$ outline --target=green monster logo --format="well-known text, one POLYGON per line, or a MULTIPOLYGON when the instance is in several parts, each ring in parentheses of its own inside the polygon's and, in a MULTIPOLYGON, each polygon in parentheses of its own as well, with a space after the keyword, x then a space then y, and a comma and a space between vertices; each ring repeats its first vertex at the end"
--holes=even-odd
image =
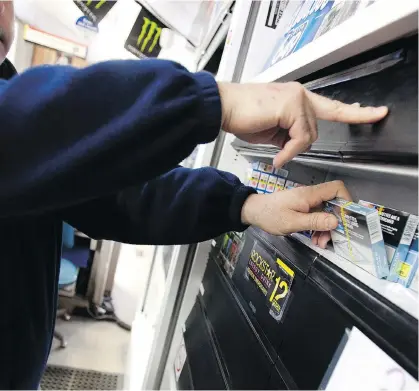
MULTIPOLYGON (((106 3, 106 0, 100 0, 102 1, 98 1, 95 7, 95 9, 100 9, 101 6, 105 3, 106 3)), ((86 3, 87 6, 91 6, 89 5, 91 4, 93 0, 88 0, 86 3)))
POLYGON ((137 46, 140 47, 141 51, 144 52, 147 45, 151 40, 154 36, 152 43, 148 49, 148 52, 151 53, 157 44, 159 38, 161 34, 162 28, 158 27, 157 23, 152 21, 148 17, 143 17, 144 23, 137 41, 137 46), (148 34, 146 33, 148 29, 148 34))

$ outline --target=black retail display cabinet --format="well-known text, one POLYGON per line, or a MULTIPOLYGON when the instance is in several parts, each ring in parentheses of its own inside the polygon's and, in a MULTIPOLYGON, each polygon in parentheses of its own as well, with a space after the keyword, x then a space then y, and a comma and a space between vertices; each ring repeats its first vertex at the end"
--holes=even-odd
POLYGON ((206 319, 212 324, 216 341, 213 345, 229 378, 230 389, 318 389, 322 380, 346 330, 355 326, 366 335, 413 376, 417 377, 417 320, 338 267, 309 248, 303 247, 297 239, 274 237, 251 227, 244 237, 244 244, 231 279, 227 274, 224 257, 210 258, 203 281, 204 294, 197 299, 204 302, 204 307, 209 315, 206 319), (255 244, 266 256, 267 263, 274 266, 276 260, 280 259, 296 273, 283 317, 279 323, 270 315, 265 299, 256 286, 245 278, 245 271, 249 264, 255 244), (270 371, 267 384, 265 375, 267 367, 270 371))
MULTIPOLYGON (((188 286, 200 286, 200 290, 189 289, 183 299, 183 310, 187 301, 192 303, 184 318, 177 318, 174 334, 182 335, 186 352, 183 368, 175 384, 178 389, 325 389, 352 330, 357 329, 410 376, 418 380, 418 297, 413 291, 373 276, 357 266, 334 255, 333 251, 316 249, 302 233, 278 238, 251 226, 244 234, 230 233, 213 240, 210 252, 208 244, 198 244, 193 262, 195 266, 207 263, 201 274, 190 272, 188 286), (264 285, 253 274, 263 269, 264 285)), ((389 116, 375 125, 350 125, 318 120, 319 137, 309 152, 300 155, 285 166, 291 181, 309 185, 337 179, 343 180, 356 201, 363 199, 418 215, 418 133, 418 64, 417 7, 403 3, 399 9, 391 10, 385 1, 377 1, 333 29, 348 33, 338 42, 330 31, 250 80, 268 82, 297 80, 307 88, 321 95, 348 103, 390 107, 389 116), (370 24, 362 23, 373 13, 378 15, 370 24)), ((253 162, 271 163, 278 149, 270 146, 253 145, 224 134, 217 142, 211 163, 221 169, 231 171, 245 181, 247 170, 253 162)), ((252 2, 247 20, 237 21, 240 9, 237 3, 231 24, 241 31, 233 81, 241 81, 242 69, 255 53, 250 50, 258 34, 259 11, 266 8, 258 2, 252 2)), ((165 367, 165 376, 173 376, 173 361, 178 347, 173 343, 165 367)))

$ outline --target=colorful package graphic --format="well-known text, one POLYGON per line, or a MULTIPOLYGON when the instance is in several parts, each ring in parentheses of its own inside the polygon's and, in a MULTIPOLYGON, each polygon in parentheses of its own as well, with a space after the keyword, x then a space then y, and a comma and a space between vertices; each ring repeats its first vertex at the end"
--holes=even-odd
POLYGON ((266 186, 266 191, 267 193, 271 193, 275 192, 275 189, 277 181, 277 177, 274 175, 270 175, 268 181, 267 188, 266 186))
POLYGON ((389 208, 384 206, 361 200, 358 204, 377 210, 380 217, 380 221, 387 253, 387 257, 390 269, 388 280, 395 282, 399 280, 399 272, 407 256, 419 221, 418 216, 414 215, 395 209, 389 208))
POLYGON ((261 173, 260 176, 259 182, 256 189, 265 191, 268 183, 269 175, 270 174, 265 173, 261 173))
POLYGON ((294 15, 289 25, 285 27, 285 31, 264 67, 264 71, 279 61, 290 55, 334 28, 355 14, 362 9, 369 6, 374 1, 362 0, 306 0, 301 2, 294 15))
POLYGON ((258 162, 253 162, 251 167, 247 171, 248 182, 248 186, 252 187, 256 189, 258 193, 262 194, 267 193, 272 193, 278 190, 282 190, 286 180, 285 178, 288 176, 288 171, 284 169, 274 169, 273 165, 256 161, 258 162))
POLYGON ((257 188, 258 182, 259 184, 260 174, 262 174, 258 171, 253 170, 251 176, 251 178, 249 184, 250 187, 257 188))
POLYGON ((376 210, 351 202, 337 198, 325 203, 324 211, 335 215, 339 222, 338 227, 331 232, 334 249, 336 254, 345 258, 366 270, 379 278, 386 278, 389 274, 389 269, 384 241, 379 216, 376 210))
POLYGON ((278 176, 275 188, 275 191, 280 191, 284 190, 286 181, 286 179, 278 176))

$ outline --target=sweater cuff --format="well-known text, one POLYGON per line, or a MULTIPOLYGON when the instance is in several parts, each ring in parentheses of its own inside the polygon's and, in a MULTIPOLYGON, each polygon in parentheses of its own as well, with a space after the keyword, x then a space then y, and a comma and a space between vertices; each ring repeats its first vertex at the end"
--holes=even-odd
POLYGON ((246 230, 249 226, 242 223, 241 219, 242 209, 245 202, 248 197, 253 194, 257 194, 257 190, 248 186, 242 185, 234 192, 231 202, 229 214, 230 214, 230 218, 233 224, 231 225, 233 226, 232 231, 242 232, 242 231, 246 230))
POLYGON ((221 100, 217 83, 212 75, 206 72, 200 72, 196 74, 197 82, 202 104, 200 113, 203 126, 199 131, 201 133, 199 137, 200 143, 210 143, 216 139, 221 129, 222 113, 221 100))

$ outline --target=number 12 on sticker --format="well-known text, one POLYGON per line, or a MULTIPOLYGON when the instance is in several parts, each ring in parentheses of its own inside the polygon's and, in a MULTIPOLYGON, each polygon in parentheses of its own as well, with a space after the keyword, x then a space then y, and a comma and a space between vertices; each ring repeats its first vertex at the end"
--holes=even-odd
POLYGON ((271 301, 269 302, 273 302, 274 298, 277 301, 281 299, 282 298, 286 297, 286 296, 288 292, 288 285, 286 281, 281 281, 281 278, 278 276, 275 281, 276 281, 276 283, 269 300, 271 301), (276 294, 278 287, 282 290, 282 293, 276 294))
POLYGON ((292 283, 295 274, 293 270, 288 267, 283 261, 278 258, 276 262, 280 269, 278 274, 280 274, 275 280, 275 285, 273 290, 270 296, 269 300, 271 303, 275 301, 277 302, 285 298, 289 292, 290 287, 292 283))

